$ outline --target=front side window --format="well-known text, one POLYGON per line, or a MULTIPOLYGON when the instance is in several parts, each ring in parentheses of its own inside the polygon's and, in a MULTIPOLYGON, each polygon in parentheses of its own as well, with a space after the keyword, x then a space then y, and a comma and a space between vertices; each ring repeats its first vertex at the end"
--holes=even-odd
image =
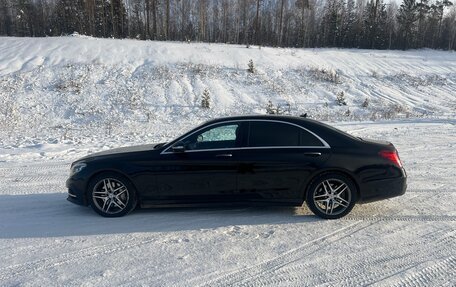
POLYGON ((238 127, 238 125, 225 125, 227 126, 222 126, 211 129, 204 132, 198 135, 197 140, 199 142, 206 142, 227 141, 235 141, 236 139, 236 131, 238 127))
POLYGON ((215 149, 228 148, 233 148, 237 146, 239 138, 240 128, 239 124, 235 123, 231 123, 218 126, 211 128, 205 129, 190 136, 183 140, 186 149, 189 150, 215 149))
POLYGON ((312 134, 301 128, 293 125, 278 122, 258 121, 254 121, 250 123, 249 142, 249 147, 271 147, 284 146, 288 147, 293 146, 323 146, 322 142, 312 134))

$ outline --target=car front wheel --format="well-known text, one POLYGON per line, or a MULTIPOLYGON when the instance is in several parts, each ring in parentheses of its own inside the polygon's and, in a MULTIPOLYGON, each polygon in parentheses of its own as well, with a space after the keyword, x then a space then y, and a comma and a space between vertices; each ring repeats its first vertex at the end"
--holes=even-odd
POLYGON ((133 185, 125 177, 112 173, 104 173, 91 180, 88 188, 90 205, 91 205, 95 212, 105 217, 118 217, 126 215, 136 207, 136 194, 133 185))
POLYGON ((330 174, 326 174, 318 178, 311 183, 306 195, 306 202, 310 210, 316 215, 322 218, 329 219, 337 219, 343 217, 351 211, 357 199, 356 187, 351 179, 341 174, 332 173, 330 174))

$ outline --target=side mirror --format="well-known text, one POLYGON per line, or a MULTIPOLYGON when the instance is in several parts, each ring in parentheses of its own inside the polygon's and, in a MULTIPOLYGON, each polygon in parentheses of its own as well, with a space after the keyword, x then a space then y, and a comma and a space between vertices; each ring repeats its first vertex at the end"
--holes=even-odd
POLYGON ((185 152, 185 144, 183 142, 179 141, 180 142, 177 142, 171 147, 172 151, 178 153, 185 152))

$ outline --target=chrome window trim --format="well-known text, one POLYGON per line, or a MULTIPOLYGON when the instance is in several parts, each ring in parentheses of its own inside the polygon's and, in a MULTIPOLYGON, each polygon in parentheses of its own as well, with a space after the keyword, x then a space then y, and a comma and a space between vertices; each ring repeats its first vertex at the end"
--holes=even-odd
MULTIPOLYGON (((246 122, 273 122, 291 125, 302 129, 308 132, 317 138, 324 146, 275 146, 253 147, 244 147, 226 148, 210 149, 190 150, 186 150, 185 153, 192 152, 214 151, 233 150, 256 149, 279 149, 301 148, 305 149, 312 148, 322 148, 329 149, 330 145, 326 141, 316 134, 308 129, 294 123, 279 120, 259 119, 244 119, 240 120, 231 120, 219 122, 204 126, 188 135, 182 138, 178 138, 172 142, 182 141, 196 133, 204 129, 217 125, 222 125, 227 123, 246 122)), ((170 145, 159 154, 174 154, 174 152, 167 151, 173 147, 170 145)))

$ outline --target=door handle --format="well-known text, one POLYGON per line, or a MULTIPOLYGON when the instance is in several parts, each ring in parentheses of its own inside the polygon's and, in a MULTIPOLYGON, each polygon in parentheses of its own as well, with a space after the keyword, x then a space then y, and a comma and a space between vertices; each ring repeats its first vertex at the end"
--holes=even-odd
POLYGON ((217 154, 216 157, 232 157, 232 154, 217 154))
POLYGON ((309 156, 316 157, 321 156, 321 153, 319 152, 305 152, 304 155, 309 156))

